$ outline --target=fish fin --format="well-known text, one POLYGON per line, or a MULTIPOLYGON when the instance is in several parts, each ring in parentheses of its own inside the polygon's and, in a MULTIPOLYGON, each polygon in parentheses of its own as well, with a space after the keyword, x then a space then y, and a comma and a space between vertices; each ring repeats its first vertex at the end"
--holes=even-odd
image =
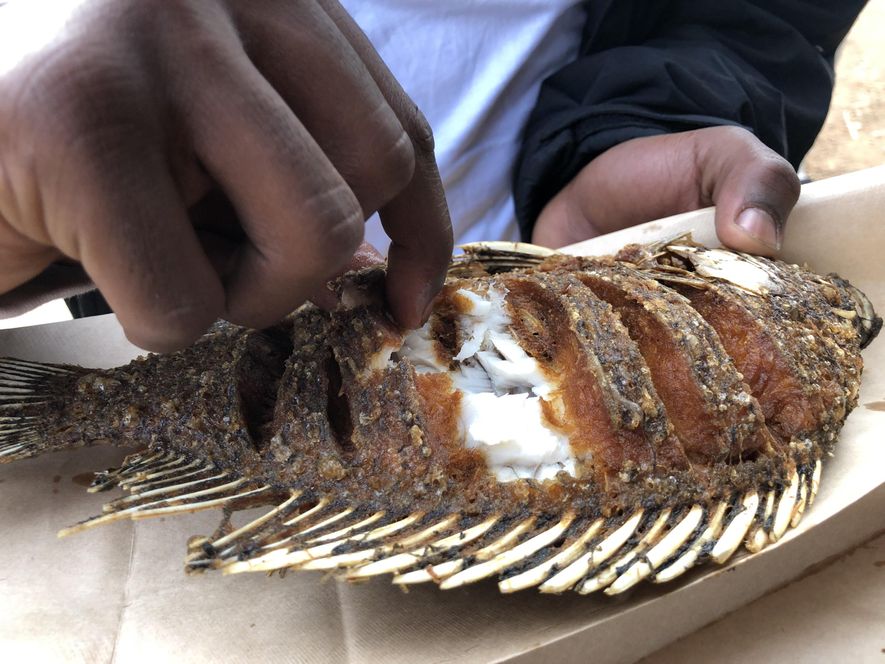
POLYGON ((10 358, 0 358, 0 464, 34 456, 53 447, 45 441, 45 415, 48 409, 66 387, 72 375, 77 375, 77 370, 72 367, 44 364, 10 358))
POLYGON ((61 531, 60 537, 108 522, 220 508, 224 510, 222 524, 213 536, 190 538, 185 566, 189 573, 219 568, 224 574, 261 571, 320 570, 342 574, 349 581, 361 581, 377 575, 393 575, 393 582, 402 585, 433 581, 445 590, 496 577, 501 592, 509 593, 534 587, 547 594, 572 590, 585 594, 601 590, 610 595, 622 593, 644 580, 660 583, 674 580, 705 561, 725 564, 742 544, 752 553, 780 539, 788 528, 797 524, 819 481, 820 462, 806 462, 783 469, 784 483, 777 480, 727 496, 714 496, 688 504, 663 504, 608 518, 579 516, 573 513, 530 515, 466 515, 447 511, 401 513, 351 504, 293 489, 285 493, 176 453, 145 451, 127 457, 121 468, 99 473, 91 491, 117 486, 131 493, 106 505, 103 514, 61 531), (270 509, 236 528, 230 525, 231 512, 268 504, 270 509))
POLYGON ((548 258, 558 254, 555 250, 528 243, 500 241, 471 243, 458 246, 464 252, 453 259, 449 269, 449 276, 468 276, 474 273, 477 267, 489 273, 509 272, 516 269, 532 267, 538 265, 548 258))
POLYGON ((515 517, 498 514, 468 517, 458 514, 372 514, 325 500, 295 519, 297 526, 286 533, 283 514, 300 498, 294 495, 251 523, 221 538, 192 540, 187 562, 188 570, 219 568, 226 574, 253 571, 321 570, 341 573, 352 582, 380 575, 393 575, 393 582, 402 585, 433 581, 446 590, 494 577, 505 594, 534 587, 547 594, 574 590, 584 594, 601 590, 610 595, 622 593, 644 580, 660 583, 671 581, 709 560, 723 565, 743 543, 752 552, 778 540, 804 510, 818 464, 806 464, 791 469, 783 486, 762 486, 724 497, 713 497, 688 505, 661 505, 610 518, 581 518, 571 513, 515 517))
POLYGON ((126 519, 134 519, 181 514, 214 508, 228 509, 243 509, 265 503, 272 498, 273 491, 270 486, 259 481, 242 477, 233 472, 218 468, 213 463, 190 459, 185 454, 148 450, 127 456, 120 468, 98 473, 89 490, 95 492, 109 489, 116 486, 128 491, 129 495, 104 504, 102 514, 82 521, 58 532, 60 538, 98 525, 126 519))
POLYGON ((407 551, 450 534, 458 528, 461 517, 457 514, 430 514, 420 511, 398 515, 381 511, 369 512, 322 501, 303 514, 309 519, 296 518, 278 523, 271 529, 255 533, 246 540, 222 549, 217 542, 201 543, 203 550, 214 555, 208 557, 193 547, 188 560, 189 567, 199 566, 221 568, 224 573, 236 573, 248 571, 269 571, 293 569, 338 570, 365 563, 397 551, 407 551))
POLYGON ((559 593, 571 589, 583 594, 601 590, 608 595, 621 594, 646 579, 656 583, 672 581, 708 559, 723 564, 743 542, 750 549, 757 550, 775 541, 792 524, 791 520, 804 506, 800 488, 810 481, 811 467, 794 471, 788 486, 768 493, 762 506, 756 490, 727 499, 715 499, 677 508, 663 506, 650 510, 642 510, 607 521, 563 518, 534 523, 517 534, 521 524, 489 544, 486 536, 484 549, 469 549, 456 556, 440 556, 440 551, 428 546, 431 555, 396 555, 357 566, 347 572, 347 579, 360 579, 379 573, 395 573, 394 583, 405 584, 434 581, 443 589, 454 588, 494 576, 498 577, 499 591, 507 593, 535 587, 546 593, 559 593))

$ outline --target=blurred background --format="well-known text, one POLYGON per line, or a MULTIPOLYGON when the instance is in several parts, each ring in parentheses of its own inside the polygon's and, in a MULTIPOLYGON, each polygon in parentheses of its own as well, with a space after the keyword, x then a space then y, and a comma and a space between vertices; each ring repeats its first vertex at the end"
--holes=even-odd
POLYGON ((885 163, 885 33, 885 0, 870 0, 843 44, 837 61, 835 90, 829 114, 822 132, 806 159, 804 170, 809 178, 816 180, 870 167, 885 163))
MULTIPOLYGON (((885 33, 885 0, 870 0, 843 44, 836 66, 836 85, 830 111, 821 134, 804 162, 803 175, 813 181, 879 165, 885 163, 885 33)), ((0 319, 0 329, 65 320, 72 318, 62 300, 47 304, 18 318, 0 319)))

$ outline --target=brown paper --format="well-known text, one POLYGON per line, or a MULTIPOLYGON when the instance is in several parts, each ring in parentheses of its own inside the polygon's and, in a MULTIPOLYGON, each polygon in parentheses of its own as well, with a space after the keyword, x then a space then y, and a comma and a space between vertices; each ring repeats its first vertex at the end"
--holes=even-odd
MULTIPOLYGON (((714 662, 718 664, 745 664, 749 662, 858 663, 882 664, 885 644, 885 532, 806 577, 753 602, 722 619, 662 649, 642 660, 642 664, 683 664, 687 662, 714 662)), ((849 510, 840 514, 839 521, 851 516, 849 510)))
MULTIPOLYGON (((353 587, 312 573, 291 573, 283 579, 256 574, 184 576, 182 560, 187 537, 211 532, 217 524, 217 513, 114 524, 58 541, 58 529, 98 512, 107 495, 87 494, 79 484, 81 474, 117 463, 123 451, 98 447, 0 466, 0 525, 5 543, 0 549, 0 651, 5 661, 160 662, 170 661, 291 662, 405 662, 560 661, 629 662, 651 652, 800 575, 808 567, 853 546, 885 527, 885 412, 864 406, 885 401, 885 340, 880 339, 865 352, 866 368, 858 407, 845 425, 835 457, 825 463, 820 495, 798 528, 758 555, 737 557, 728 567, 705 566, 666 586, 644 585, 625 598, 540 595, 531 591, 502 597, 493 582, 445 592, 430 586, 414 587, 407 595, 383 579, 353 587)), ((837 271, 866 291, 881 312, 885 311, 885 227, 880 210, 885 209, 885 171, 884 167, 807 186, 787 232, 786 258, 807 262, 818 271, 837 271)), ((125 341, 113 316, 0 332, 0 355, 105 367, 125 362, 138 352, 125 341)), ((646 225, 576 246, 573 252, 606 253, 628 242, 665 238, 690 228, 701 241, 715 242, 709 210, 646 225)))

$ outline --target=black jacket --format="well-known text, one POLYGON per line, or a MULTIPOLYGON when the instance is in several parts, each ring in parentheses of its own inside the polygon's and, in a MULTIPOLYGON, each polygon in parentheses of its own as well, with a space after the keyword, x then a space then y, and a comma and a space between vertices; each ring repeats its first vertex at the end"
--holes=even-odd
POLYGON ((546 203, 589 162, 606 149, 633 138, 722 125, 737 125, 753 131, 760 140, 797 166, 810 148, 826 117, 833 85, 833 58, 838 47, 866 0, 590 0, 578 59, 546 79, 525 129, 523 146, 515 167, 513 187, 517 216, 524 239, 529 239, 534 222, 546 203))

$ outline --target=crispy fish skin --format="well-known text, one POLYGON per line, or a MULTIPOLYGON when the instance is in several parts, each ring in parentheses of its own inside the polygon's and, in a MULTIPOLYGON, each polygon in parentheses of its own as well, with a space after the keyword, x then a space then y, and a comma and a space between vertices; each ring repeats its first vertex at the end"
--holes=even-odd
POLYGON ((680 443, 673 435, 662 404, 651 381, 648 367, 610 306, 598 298, 579 280, 569 274, 541 273, 530 277, 505 276, 497 277, 509 293, 507 301, 514 315, 514 328, 524 348, 537 359, 554 364, 564 378, 563 397, 568 423, 581 422, 584 428, 570 427, 573 449, 590 451, 598 480, 625 471, 646 473, 658 468, 662 471, 685 467, 687 463, 680 443))
POLYGON ((274 432, 263 460, 268 469, 278 468, 281 481, 300 488, 313 487, 320 488, 346 477, 348 464, 344 451, 349 443, 351 423, 340 405, 339 393, 341 385, 340 373, 334 360, 329 342, 331 331, 331 319, 328 313, 316 308, 308 306, 301 309, 292 328, 292 354, 287 360, 281 381, 274 411, 272 428, 274 432))
POLYGON ((187 570, 264 571, 295 569, 340 570, 352 579, 391 573, 398 584, 434 581, 446 589, 498 575, 503 593, 536 586, 543 592, 623 592, 643 579, 670 580, 708 557, 722 564, 744 542, 750 552, 778 540, 812 502, 820 480, 820 460, 857 398, 861 369, 860 350, 882 326, 868 301, 847 282, 766 260, 675 243, 624 251, 618 259, 573 259, 538 248, 484 247, 455 267, 426 327, 412 334, 396 328, 384 309, 383 269, 351 273, 336 284, 342 306, 330 315, 308 304, 275 329, 252 331, 221 324, 193 347, 175 355, 144 357, 123 368, 101 371, 0 359, 0 462, 104 440, 147 447, 101 477, 98 489, 118 485, 132 494, 108 503, 103 514, 65 530, 64 534, 111 521, 222 507, 226 514, 214 535, 190 541, 187 570), (506 429, 510 438, 477 438, 465 404, 507 398, 526 410, 494 409, 527 431, 506 429), (508 465, 534 435, 551 447, 524 469, 497 474, 493 446, 504 445, 508 465), (230 513, 258 505, 269 505, 268 512, 236 528, 230 513))
POLYGON ((387 341, 402 342, 401 335, 395 331, 380 309, 359 308, 336 314, 333 348, 342 375, 342 392, 349 404, 350 416, 354 424, 351 441, 354 464, 365 470, 366 478, 373 491, 400 493, 410 489, 417 498, 431 490, 433 484, 447 481, 432 454, 423 423, 420 400, 412 369, 407 363, 388 363, 385 359, 380 366, 372 367, 387 341), (410 479, 407 487, 396 483, 410 479))
POLYGON ((607 260, 580 260, 573 266, 579 279, 614 307, 632 337, 637 343, 652 372, 652 380, 663 400, 670 418, 690 460, 705 465, 753 456, 759 450, 773 452, 776 444, 766 425, 760 408, 713 329, 691 306, 687 299, 636 271, 607 260))
POLYGON ((785 444, 810 440, 829 450, 848 413, 856 404, 862 369, 860 350, 862 337, 853 317, 847 318, 834 312, 855 312, 855 302, 844 281, 825 278, 783 263, 768 261, 764 264, 768 279, 762 287, 768 292, 762 296, 738 284, 722 279, 704 279, 695 285, 672 284, 714 328, 762 407, 765 419, 775 437, 785 444))
MULTIPOLYGON (((110 370, 88 370, 77 367, 60 366, 52 378, 50 402, 23 408, 27 415, 38 419, 41 439, 53 449, 82 446, 105 440, 119 440, 129 445, 163 446, 167 450, 204 457, 207 461, 256 471, 257 456, 250 429, 247 399, 243 394, 256 386, 248 374, 278 354, 273 342, 265 335, 226 324, 220 324, 193 346, 173 355, 141 357, 124 367, 110 370)), ((253 389, 256 402, 260 402, 259 390, 253 389)), ((275 398, 275 386, 270 384, 271 399, 275 398)))

